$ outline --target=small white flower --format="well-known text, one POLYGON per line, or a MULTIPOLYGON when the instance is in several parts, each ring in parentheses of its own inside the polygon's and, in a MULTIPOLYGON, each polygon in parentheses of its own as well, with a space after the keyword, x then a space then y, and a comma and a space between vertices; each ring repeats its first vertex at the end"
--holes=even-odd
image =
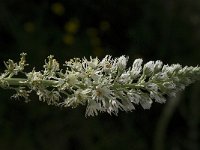
POLYGON ((94 58, 94 60, 91 56, 90 59, 90 60, 85 59, 87 58, 82 59, 82 65, 85 70, 92 69, 100 69, 98 68, 99 66, 99 59, 98 58, 94 58))
POLYGON ((60 105, 64 106, 65 107, 70 107, 68 106, 75 107, 80 104, 83 104, 81 105, 85 104, 85 103, 89 97, 88 95, 91 91, 92 90, 88 89, 83 90, 79 89, 75 91, 74 90, 74 95, 73 95, 70 97, 69 97, 63 101, 60 105))
POLYGON ((125 72, 119 77, 118 82, 123 84, 128 83, 132 81, 130 77, 130 73, 129 72, 125 72))
POLYGON ((152 100, 149 96, 142 94, 141 95, 140 103, 144 110, 145 109, 150 109, 150 108, 152 104, 152 100))
POLYGON ((93 69, 97 69, 97 68, 99 65, 99 59, 98 58, 94 58, 94 59, 90 57, 90 61, 88 62, 88 66, 92 68, 93 69))
POLYGON ((46 70, 44 70, 44 75, 43 73, 44 77, 44 78, 49 79, 56 77, 56 72, 60 70, 59 65, 59 63, 55 60, 57 59, 52 58, 55 56, 51 55, 48 57, 48 61, 45 60, 45 65, 42 67, 46 70))
POLYGON ((157 92, 159 87, 158 86, 157 84, 153 83, 147 83, 146 87, 148 90, 157 92))
POLYGON ((129 90, 127 94, 130 101, 135 104, 139 104, 140 100, 141 100, 141 96, 136 92, 138 91, 133 90, 129 90))
POLYGON ((166 100, 163 96, 158 93, 156 93, 152 91, 150 92, 150 96, 153 100, 154 98, 156 102, 161 103, 165 103, 166 101, 166 100))
POLYGON ((151 76, 154 70, 154 68, 155 66, 153 61, 150 61, 146 63, 143 68, 144 74, 148 76, 151 76))
POLYGON ((136 59, 133 64, 132 67, 131 71, 130 72, 131 77, 134 79, 138 78, 139 74, 140 75, 142 68, 142 64, 143 60, 141 59, 136 59))
POLYGON ((79 82, 77 78, 77 75, 75 73, 71 72, 67 74, 66 73, 67 84, 72 85, 72 86, 78 84, 76 83, 80 83, 79 82))
POLYGON ((85 115, 86 117, 89 116, 97 116, 98 115, 98 111, 101 111, 100 107, 101 108, 100 104, 95 101, 89 101, 87 106, 85 115))
POLYGON ((39 71, 40 72, 36 72, 34 69, 33 71, 25 75, 27 75, 28 80, 35 81, 42 80, 43 78, 43 76, 41 72, 39 71))
POLYGON ((169 79, 169 78, 166 72, 159 72, 150 78, 153 80, 162 81, 164 81, 169 79))
POLYGON ((111 56, 110 55, 106 55, 105 58, 104 57, 100 63, 99 63, 101 67, 102 67, 104 72, 106 73, 110 73, 114 70, 116 70, 116 60, 113 60, 111 56))
POLYGON ((36 72, 33 68, 32 72, 26 74, 27 78, 27 81, 24 81, 30 84, 32 89, 35 89, 33 90, 37 89, 37 87, 41 84, 41 80, 42 81, 44 77, 40 71, 38 72, 36 72))
POLYGON ((94 91, 93 96, 97 98, 97 99, 106 97, 109 98, 110 98, 111 92, 111 91, 108 87, 99 85, 97 86, 96 87, 94 91))
POLYGON ((176 88, 176 85, 172 82, 164 82, 163 85, 166 89, 172 90, 176 88))
POLYGON ((66 66, 75 71, 77 71, 82 72, 83 70, 83 64, 82 64, 80 59, 78 58, 73 58, 75 59, 70 59, 70 61, 65 61, 64 67, 65 66, 66 66))
POLYGON ((49 91, 45 89, 38 89, 37 94, 39 96, 39 100, 45 102, 47 102, 48 105, 57 105, 60 97, 60 95, 58 91, 49 91))
POLYGON ((124 99, 123 98, 122 103, 120 106, 124 109, 123 110, 127 112, 127 111, 131 111, 135 109, 134 105, 131 103, 132 102, 128 100, 130 99, 124 99))
POLYGON ((74 96, 75 94, 75 97, 81 101, 87 99, 88 97, 88 95, 91 91, 91 89, 87 89, 83 90, 82 89, 78 89, 77 91, 76 89, 74 96))
POLYGON ((174 64, 170 66, 168 65, 164 65, 162 70, 163 72, 167 72, 167 74, 171 76, 174 72, 177 72, 181 70, 182 68, 180 64, 174 64))
POLYGON ((119 105, 118 105, 116 100, 111 100, 113 99, 109 100, 109 105, 107 111, 109 114, 114 113, 116 115, 118 113, 119 105))
POLYGON ((127 65, 128 58, 124 57, 126 56, 122 56, 118 58, 116 63, 117 67, 121 70, 124 70, 126 67, 126 63, 127 65))
POLYGON ((161 62, 163 61, 158 60, 155 62, 154 69, 154 73, 155 73, 159 72, 162 68, 163 63, 161 62))

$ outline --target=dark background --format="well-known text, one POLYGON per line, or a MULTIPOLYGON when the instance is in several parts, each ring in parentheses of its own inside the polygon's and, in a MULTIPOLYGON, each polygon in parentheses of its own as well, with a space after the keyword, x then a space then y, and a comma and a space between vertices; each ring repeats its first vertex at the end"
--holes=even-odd
MULTIPOLYGON (((0 55, 1 73, 5 69, 3 65, 3 61, 9 59, 18 60, 21 52, 28 52, 28 63, 37 70, 41 69, 45 59, 49 54, 53 54, 61 64, 70 58, 81 57, 97 56, 102 59, 107 53, 115 57, 123 54, 129 56, 129 63, 133 62, 135 58, 143 58, 146 62, 150 60, 161 60, 166 64, 179 63, 183 65, 198 65, 200 57, 200 0, 194 0, 97 0, 69 0, 63 1, 43 0, 0 0, 0 55)), ((0 150, 20 150, 24 149, 31 150, 100 150, 104 149, 127 150, 200 150, 200 87, 198 82, 189 87, 174 99, 169 100, 166 105, 154 104, 150 110, 144 110, 139 106, 131 113, 120 112, 118 116, 111 116, 107 114, 101 114, 96 117, 84 118, 85 107, 81 106, 75 109, 62 109, 54 107, 38 101, 38 97, 34 96, 31 97, 32 101, 27 104, 22 101, 9 99, 13 92, 11 91, 0 89, 1 94, 0 101, 0 150)))

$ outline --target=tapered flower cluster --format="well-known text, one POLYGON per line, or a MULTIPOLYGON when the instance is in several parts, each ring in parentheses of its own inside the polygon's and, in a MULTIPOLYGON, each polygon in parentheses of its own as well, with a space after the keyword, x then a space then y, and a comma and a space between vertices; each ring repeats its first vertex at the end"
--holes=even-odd
POLYGON ((26 102, 30 101, 29 97, 30 93, 34 92, 39 96, 39 100, 46 102, 50 105, 75 108, 79 105, 86 105, 86 116, 93 116, 98 115, 99 112, 105 112, 117 115, 119 110, 126 111, 131 111, 135 109, 135 105, 140 105, 145 109, 149 109, 154 101, 160 103, 165 103, 167 97, 176 95, 176 93, 184 89, 188 85, 200 79, 200 67, 189 67, 187 66, 183 67, 179 64, 165 65, 160 61, 150 61, 143 65, 143 59, 136 59, 133 63, 131 67, 127 67, 128 58, 124 56, 114 59, 108 55, 100 61, 98 58, 83 59, 75 58, 65 62, 64 67, 64 71, 60 68, 59 64, 51 54, 45 62, 44 70, 38 72, 34 69, 30 72, 24 72, 24 67, 27 65, 25 59, 26 53, 21 53, 21 60, 17 63, 11 60, 5 61, 6 71, 0 75, 0 86, 3 88, 12 89, 16 90, 16 94, 11 97, 17 98, 23 97, 26 102), (18 78, 19 74, 24 75, 24 78, 18 78))

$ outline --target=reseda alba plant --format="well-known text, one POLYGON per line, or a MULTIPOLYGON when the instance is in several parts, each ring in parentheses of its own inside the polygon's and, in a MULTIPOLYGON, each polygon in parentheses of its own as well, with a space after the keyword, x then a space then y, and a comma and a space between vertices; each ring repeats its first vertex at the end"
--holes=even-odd
POLYGON ((187 66, 183 67, 179 64, 165 65, 160 61, 150 61, 142 66, 143 59, 137 59, 133 62, 132 67, 126 68, 128 58, 124 56, 114 59, 108 55, 100 61, 98 58, 83 59, 75 58, 65 62, 64 67, 66 67, 64 70, 60 69, 59 64, 51 54, 45 62, 44 70, 36 71, 34 67, 31 72, 25 72, 24 68, 28 65, 25 58, 26 54, 22 52, 21 56, 21 60, 17 63, 10 59, 5 63, 6 69, 0 76, 0 85, 2 88, 15 90, 17 92, 11 97, 16 98, 24 97, 26 103, 30 101, 29 96, 31 92, 35 92, 38 96, 40 101, 43 101, 50 105, 65 107, 70 107, 74 108, 79 105, 87 105, 85 116, 93 116, 98 115, 98 112, 106 112, 117 115, 119 110, 127 111, 131 111, 135 109, 134 105, 139 104, 145 109, 149 109, 153 101, 160 103, 165 103, 167 96, 175 96, 177 92, 181 91, 188 85, 200 79, 200 67, 189 67, 187 66), (24 79, 20 77, 24 75, 24 79))

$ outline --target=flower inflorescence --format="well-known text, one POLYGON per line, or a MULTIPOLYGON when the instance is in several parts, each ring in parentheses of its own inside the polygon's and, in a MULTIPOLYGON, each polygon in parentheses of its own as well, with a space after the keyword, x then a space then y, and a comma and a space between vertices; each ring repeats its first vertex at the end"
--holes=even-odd
POLYGON ((6 68, 5 72, 0 75, 0 85, 2 88, 13 89, 17 92, 12 97, 16 98, 23 97, 26 102, 30 101, 29 97, 30 93, 34 92, 39 96, 39 100, 46 102, 50 105, 75 108, 79 105, 86 105, 86 116, 93 116, 98 115, 99 112, 105 112, 117 115, 119 110, 126 111, 131 111, 135 109, 135 105, 139 104, 145 109, 149 109, 154 101, 160 103, 165 103, 167 96, 176 96, 176 93, 182 90, 188 85, 200 79, 200 67, 189 67, 187 66, 183 67, 179 64, 165 65, 160 61, 150 61, 143 65, 143 59, 136 59, 133 63, 131 67, 127 67, 128 57, 123 56, 114 59, 108 55, 101 60, 90 57, 90 59, 82 58, 84 59, 75 58, 65 62, 64 67, 65 67, 64 71, 61 69, 59 64, 51 54, 45 62, 44 69, 40 71, 37 71, 33 68, 32 72, 24 72, 24 67, 27 66, 25 59, 26 54, 22 52, 21 59, 17 64, 12 60, 8 60, 5 64, 6 68), (25 78, 18 78, 19 73, 23 74, 25 78))

